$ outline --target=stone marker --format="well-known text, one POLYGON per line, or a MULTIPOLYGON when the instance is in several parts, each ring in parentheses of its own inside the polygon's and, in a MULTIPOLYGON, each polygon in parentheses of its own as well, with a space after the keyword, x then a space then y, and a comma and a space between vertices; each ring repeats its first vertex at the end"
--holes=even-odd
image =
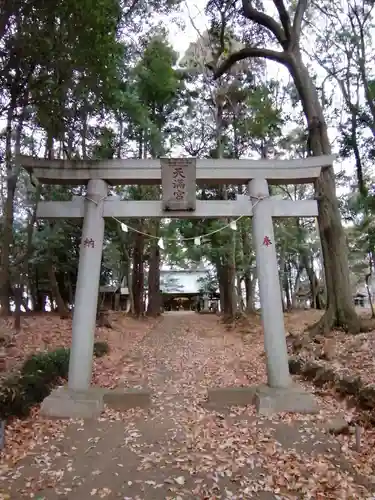
POLYGON ((190 211, 194 211, 196 207, 196 158, 180 158, 176 159, 170 158, 161 158, 162 187, 163 209, 166 211, 179 211, 183 210, 190 211))

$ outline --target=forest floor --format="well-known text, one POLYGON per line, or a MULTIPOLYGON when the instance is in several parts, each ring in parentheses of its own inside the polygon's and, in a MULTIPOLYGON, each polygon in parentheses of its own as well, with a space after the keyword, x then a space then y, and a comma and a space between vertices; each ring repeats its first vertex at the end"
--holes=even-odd
MULTIPOLYGON (((230 410, 211 410, 205 404, 208 388, 258 384, 266 381, 265 362, 259 317, 248 318, 233 325, 224 325, 216 315, 168 314, 157 320, 147 319, 137 321, 115 312, 111 318, 114 329, 97 329, 97 338, 108 342, 111 350, 108 355, 94 360, 93 384, 105 387, 143 387, 153 390, 153 403, 150 409, 119 413, 107 408, 99 419, 90 421, 59 421, 42 419, 37 407, 29 418, 8 423, 6 430, 6 447, 0 458, 0 499, 85 500, 90 498, 163 500, 202 499, 354 499, 375 499, 375 430, 370 427, 362 430, 362 444, 358 451, 353 433, 332 436, 327 429, 338 416, 351 419, 357 410, 337 398, 333 390, 318 391, 312 384, 295 379, 315 394, 320 408, 318 415, 280 415, 269 418, 257 416, 253 406, 234 407, 230 410)), ((54 315, 23 316, 23 329, 14 339, 12 351, 7 353, 10 368, 23 360, 28 354, 70 344, 71 320, 61 320, 54 315)), ((337 332, 337 353, 333 362, 344 370, 350 370, 375 382, 375 365, 372 361, 375 333, 345 338, 337 332)), ((285 319, 288 336, 294 336, 319 315, 317 311, 301 311, 287 314, 285 319)), ((11 326, 1 319, 3 330, 11 326)))

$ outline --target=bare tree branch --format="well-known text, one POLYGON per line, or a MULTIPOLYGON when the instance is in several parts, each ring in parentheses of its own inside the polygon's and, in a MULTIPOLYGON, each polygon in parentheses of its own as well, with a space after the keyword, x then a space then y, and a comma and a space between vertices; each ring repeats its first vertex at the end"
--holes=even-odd
POLYGON ((287 47, 288 41, 286 34, 281 26, 275 19, 268 15, 252 7, 252 0, 242 0, 243 15, 248 19, 266 28, 273 34, 284 49, 288 48, 287 47))
POLYGON ((130 5, 126 5, 129 3, 127 1, 123 2, 122 7, 123 19, 126 20, 131 16, 138 6, 139 2, 139 0, 132 0, 130 3, 130 5))
POLYGON ((366 16, 363 21, 359 18, 358 12, 356 8, 350 8, 351 12, 349 15, 349 20, 352 28, 352 32, 358 35, 359 31, 358 47, 357 51, 358 55, 358 60, 357 62, 359 71, 361 76, 364 89, 365 96, 367 104, 372 116, 372 133, 375 134, 375 109, 374 98, 371 91, 367 73, 366 62, 366 49, 365 36, 364 25, 369 16, 366 16), (357 22, 357 26, 356 28, 352 15, 356 18, 357 22))
MULTIPOLYGON (((345 75, 342 76, 341 74, 344 70, 337 70, 333 67, 334 68, 330 68, 316 53, 314 59, 321 67, 326 72, 328 76, 334 79, 337 83, 342 93, 344 101, 348 108, 351 113, 356 113, 358 110, 354 105, 351 99, 351 97, 348 91, 349 85, 348 83, 346 88, 344 83, 345 75)), ((349 65, 349 58, 348 63, 349 65)))
POLYGON ((214 79, 216 80, 228 71, 235 63, 247 58, 263 58, 277 62, 286 66, 287 66, 291 63, 289 55, 285 52, 281 52, 268 49, 264 48, 250 47, 245 47, 239 51, 230 55, 218 68, 211 68, 214 73, 214 79))
POLYGON ((291 35, 291 20, 284 3, 284 0, 273 0, 273 2, 276 7, 279 14, 279 17, 284 30, 285 35, 288 41, 291 41, 292 36, 291 35))
POLYGON ((298 46, 300 39, 301 33, 301 29, 303 18, 307 8, 308 2, 308 0, 299 0, 296 9, 296 11, 293 22, 293 43, 298 46))

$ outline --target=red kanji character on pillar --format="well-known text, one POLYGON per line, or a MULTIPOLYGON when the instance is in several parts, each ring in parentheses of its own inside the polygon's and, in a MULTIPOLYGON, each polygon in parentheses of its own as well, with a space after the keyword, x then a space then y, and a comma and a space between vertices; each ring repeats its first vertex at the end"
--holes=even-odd
POLYGON ((263 245, 265 245, 267 247, 271 245, 272 243, 269 237, 267 236, 265 236, 263 241, 263 245))

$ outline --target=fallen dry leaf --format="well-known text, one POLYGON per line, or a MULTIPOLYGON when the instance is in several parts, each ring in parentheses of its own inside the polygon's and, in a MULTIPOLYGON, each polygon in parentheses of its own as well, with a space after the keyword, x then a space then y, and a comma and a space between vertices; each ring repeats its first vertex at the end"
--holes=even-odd
POLYGON ((180 485, 184 485, 186 481, 185 482, 185 478, 184 476, 180 476, 176 478, 175 477, 175 482, 180 485))
MULTIPOLYGON (((207 388, 265 383, 266 377, 262 331, 258 315, 240 320, 229 329, 216 316, 192 314, 167 314, 160 320, 135 320, 115 312, 111 318, 115 330, 97 329, 97 338, 108 341, 111 349, 109 355, 94 361, 93 383, 106 387, 149 387, 153 393, 153 407, 148 410, 133 409, 125 412, 118 412, 108 408, 95 422, 71 421, 48 421, 41 418, 36 407, 29 419, 12 421, 6 428, 6 448, 1 457, 0 478, 15 498, 43 497, 46 491, 54 490, 56 497, 97 498, 149 499, 160 498, 180 500, 184 498, 211 499, 247 499, 271 492, 277 499, 322 499, 369 500, 374 493, 375 435, 373 428, 363 429, 361 452, 355 451, 355 436, 351 434, 334 437, 324 432, 324 425, 342 412, 349 422, 356 418, 356 409, 348 409, 345 401, 338 401, 330 390, 319 391, 310 384, 303 381, 305 387, 316 393, 321 410, 319 414, 310 416, 282 414, 268 419, 257 417, 254 406, 211 409, 205 406, 207 388)), ((13 349, 12 367, 17 366, 26 355, 42 348, 53 349, 59 345, 69 345, 71 322, 51 315, 24 318, 24 327, 13 349)), ((368 361, 373 346, 371 334, 348 339, 336 332, 338 349, 335 358, 338 368, 359 373, 361 352, 368 361), (353 368, 348 352, 353 353, 353 368)), ((319 314, 315 311, 300 311, 286 315, 287 328, 291 337, 319 314)), ((369 365, 365 364, 368 378, 369 365)))

